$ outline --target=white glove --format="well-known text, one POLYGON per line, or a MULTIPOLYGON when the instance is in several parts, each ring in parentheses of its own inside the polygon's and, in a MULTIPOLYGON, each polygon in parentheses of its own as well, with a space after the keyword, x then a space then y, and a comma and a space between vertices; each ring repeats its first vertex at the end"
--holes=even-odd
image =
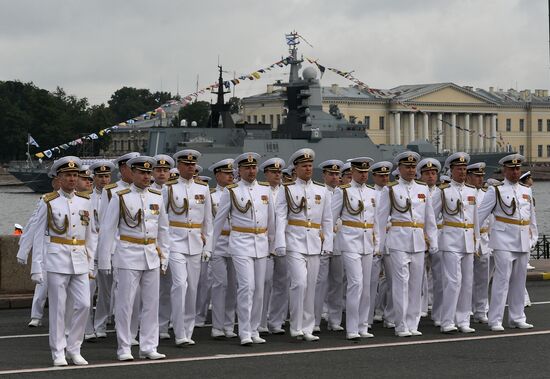
POLYGON ((285 256, 286 254, 286 249, 281 247, 275 249, 275 253, 273 253, 277 256, 282 257, 280 256, 285 256))
POLYGON ((208 262, 210 259, 212 254, 210 253, 212 252, 207 251, 203 251, 201 259, 202 262, 208 262))
POLYGON ((438 252, 439 250, 436 248, 430 247, 428 251, 430 254, 434 254, 438 252))
POLYGON ((109 269, 99 269, 100 272, 105 275, 109 275, 111 274, 111 270, 109 269))
POLYGON ((31 274, 31 280, 36 284, 42 284, 43 282, 43 277, 41 273, 33 273, 35 274, 31 274))
POLYGON ((324 255, 328 256, 332 255, 332 252, 331 251, 323 250, 321 252, 321 256, 326 256, 324 255))
POLYGON ((161 270, 162 274, 166 274, 167 269, 168 267, 168 263, 166 262, 162 263, 161 264, 161 270))
POLYGON ((26 265, 26 260, 23 259, 18 257, 17 260, 18 264, 22 265, 26 265))
POLYGON ((94 280, 96 277, 97 272, 95 270, 91 269, 89 271, 89 279, 94 280))

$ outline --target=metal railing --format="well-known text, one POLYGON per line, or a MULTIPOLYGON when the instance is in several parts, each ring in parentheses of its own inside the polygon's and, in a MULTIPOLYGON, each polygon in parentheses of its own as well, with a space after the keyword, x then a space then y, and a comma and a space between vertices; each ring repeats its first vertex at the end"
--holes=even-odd
POLYGON ((541 235, 543 236, 539 236, 539 238, 535 246, 532 248, 531 253, 531 258, 536 259, 550 259, 550 237, 546 235, 541 235))

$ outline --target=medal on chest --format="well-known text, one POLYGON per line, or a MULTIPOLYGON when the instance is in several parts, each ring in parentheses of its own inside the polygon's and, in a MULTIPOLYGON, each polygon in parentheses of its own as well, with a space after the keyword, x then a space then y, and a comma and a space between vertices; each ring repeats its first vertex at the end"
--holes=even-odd
POLYGON ((195 202, 198 204, 204 204, 205 198, 203 194, 196 194, 195 197, 195 202))
POLYGON ((90 220, 89 216, 89 212, 86 210, 80 210, 79 212, 80 220, 82 225, 86 226, 88 225, 90 220))
POLYGON ((149 209, 150 209, 152 214, 154 215, 158 215, 160 213, 159 208, 160 210, 159 204, 150 204, 149 209))
POLYGON ((319 194, 315 195, 315 203, 317 204, 321 204, 321 195, 317 195, 319 194))
POLYGON ((266 195, 262 195, 261 198, 262 203, 264 204, 268 204, 268 196, 266 195))

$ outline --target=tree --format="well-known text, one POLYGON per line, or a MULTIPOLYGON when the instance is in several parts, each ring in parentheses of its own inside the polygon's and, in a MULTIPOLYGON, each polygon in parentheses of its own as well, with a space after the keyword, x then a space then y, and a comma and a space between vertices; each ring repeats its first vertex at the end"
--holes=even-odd
POLYGON ((237 97, 231 97, 228 101, 228 102, 230 105, 230 113, 232 114, 236 114, 240 113, 242 104, 241 103, 241 99, 237 97))
POLYGON ((194 120, 197 124, 197 127, 206 127, 207 125, 210 113, 210 104, 205 101, 196 101, 198 102, 191 103, 183 107, 179 110, 178 117, 174 118, 173 125, 176 126, 180 126, 181 120, 187 120, 187 124, 189 127, 194 120))
POLYGON ((156 92, 153 94, 147 89, 138 89, 131 87, 123 87, 115 92, 113 94, 108 102, 110 109, 113 113, 117 122, 123 122, 127 120, 140 115, 148 111, 152 111, 172 98, 171 94, 168 92, 156 92))

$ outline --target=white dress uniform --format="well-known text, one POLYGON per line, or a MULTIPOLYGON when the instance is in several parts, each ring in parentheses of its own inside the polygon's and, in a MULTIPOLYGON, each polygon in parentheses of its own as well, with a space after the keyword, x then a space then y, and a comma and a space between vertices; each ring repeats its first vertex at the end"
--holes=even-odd
MULTIPOLYGON (((370 312, 370 278, 372 270, 372 260, 374 255, 379 253, 378 221, 376 217, 378 194, 373 188, 358 183, 353 180, 349 184, 341 186, 336 192, 332 200, 332 213, 334 218, 340 217, 342 225, 336 235, 338 247, 342 254, 347 278, 346 311, 346 326, 347 338, 352 339, 363 337, 372 337, 372 334, 368 333, 368 319, 370 312)), ((373 159, 367 158, 356 158, 351 161, 353 170, 367 171, 373 159)))
MULTIPOLYGON (((200 273, 201 259, 203 252, 210 254, 212 250, 212 208, 210 191, 206 183, 192 179, 185 179, 181 177, 174 181, 167 182, 163 190, 164 204, 168 214, 170 229, 171 241, 170 268, 172 276, 171 302, 172 310, 172 318, 176 344, 194 344, 192 337, 195 323, 196 309, 197 289, 200 273)), ((201 153, 194 150, 182 150, 174 155, 174 160, 195 164, 201 153)))
MULTIPOLYGON (((275 245, 277 254, 286 254, 290 280, 290 336, 304 338, 308 341, 314 341, 319 339, 312 334, 315 322, 314 309, 315 287, 319 269, 320 254, 324 251, 329 253, 333 251, 333 226, 331 206, 331 196, 323 184, 317 183, 310 180, 306 181, 298 178, 295 182, 286 183, 278 194, 276 209, 276 218, 277 224, 275 245)), ((293 154, 290 160, 295 166, 302 162, 312 162, 314 158, 314 152, 310 149, 301 149, 293 154)))
MULTIPOLYGON (((237 183, 226 187, 222 194, 214 223, 214 230, 213 239, 217 242, 226 226, 227 218, 230 218, 231 227, 228 249, 231 255, 236 272, 237 284, 237 313, 239 325, 239 336, 243 345, 266 342, 259 335, 258 329, 262 313, 266 264, 267 257, 272 249, 275 229, 273 200, 271 196, 271 190, 268 183, 248 182, 242 179, 237 183)), ((256 165, 259 155, 255 153, 245 153, 235 159, 235 164, 240 166, 247 165, 256 165)))
MULTIPOLYGON (((380 196, 378 212, 378 218, 380 222, 380 239, 381 249, 387 248, 390 256, 392 269, 392 286, 393 304, 395 315, 395 334, 402 337, 421 334, 418 330, 418 325, 420 318, 421 294, 422 277, 424 268, 424 252, 429 249, 424 236, 428 239, 430 251, 437 248, 437 229, 430 196, 428 186, 417 182, 413 180, 408 182, 401 178, 396 182, 392 183, 383 190, 380 196), (386 232, 386 226, 382 221, 390 219, 391 224, 386 232)), ((416 164, 420 157, 416 152, 403 152, 395 157, 396 164, 416 164)))
MULTIPOLYGON (((476 201, 477 197, 477 189, 473 186, 451 180, 451 184, 444 184, 440 186, 440 196, 432 197, 436 219, 440 214, 442 218, 442 227, 439 240, 439 249, 442 255, 443 281, 443 298, 441 320, 441 331, 445 333, 456 331, 458 326, 459 331, 468 333, 476 331, 470 327, 470 318, 473 278, 473 255, 477 251, 479 236, 478 209, 476 201)), ((445 164, 448 169, 456 165, 467 166, 470 159, 468 154, 461 152, 457 152, 448 157, 445 164)))
MULTIPOLYGON (((119 360, 131 360, 131 341, 133 337, 130 327, 137 289, 141 288, 140 337, 140 357, 155 359, 164 358, 164 355, 157 353, 158 340, 159 266, 165 268, 168 260, 169 243, 168 222, 161 193, 157 190, 137 187, 134 183, 129 188, 116 192, 108 206, 101 227, 98 247, 99 253, 99 270, 117 269, 117 297, 115 305, 116 328, 118 345, 117 354, 119 360), (109 253, 114 250, 114 254, 109 253)), ((142 156, 131 159, 126 163, 134 169, 149 171, 154 161, 151 157, 142 156)))
MULTIPOLYGON (((320 257, 319 271, 316 284, 314 310, 315 316, 315 324, 314 331, 320 331, 320 323, 326 306, 328 330, 344 330, 341 326, 343 307, 344 290, 343 286, 344 280, 344 266, 340 250, 337 247, 336 234, 333 243, 333 250, 332 254, 325 254, 320 257)), ((325 171, 339 174, 344 163, 338 160, 328 160, 321 163, 318 167, 325 171)), ((325 185, 331 198, 334 194, 336 188, 325 185)), ((341 226, 337 217, 335 221, 334 234, 341 226)))
MULTIPOLYGON (((44 195, 38 211, 36 232, 32 247, 43 254, 33 254, 32 274, 41 274, 43 270, 47 272, 48 282, 50 334, 49 339, 54 365, 66 365, 65 352, 77 364, 88 364, 80 355, 80 351, 90 305, 89 276, 93 271, 97 240, 90 199, 88 195, 73 192, 69 193, 61 190, 44 195), (72 314, 68 315, 69 325, 65 325, 66 302, 68 298, 72 298, 72 314)), ((55 169, 59 172, 75 171, 80 165, 80 159, 69 156, 59 159, 55 164, 55 169)))
MULTIPOLYGON (((479 209, 479 219, 482 224, 491 213, 494 215, 494 222, 490 230, 489 246, 493 251, 495 265, 489 310, 489 325, 493 331, 503 331, 502 322, 506 300, 508 304, 508 318, 510 327, 529 328, 533 326, 527 323, 524 311, 524 299, 526 276, 526 268, 530 250, 535 245, 538 238, 538 231, 535 210, 532 200, 532 192, 530 188, 518 183, 513 183, 505 179, 502 185, 490 186, 479 209)), ((505 166, 520 167, 525 158, 518 154, 512 154, 501 159, 500 163, 505 166)))

